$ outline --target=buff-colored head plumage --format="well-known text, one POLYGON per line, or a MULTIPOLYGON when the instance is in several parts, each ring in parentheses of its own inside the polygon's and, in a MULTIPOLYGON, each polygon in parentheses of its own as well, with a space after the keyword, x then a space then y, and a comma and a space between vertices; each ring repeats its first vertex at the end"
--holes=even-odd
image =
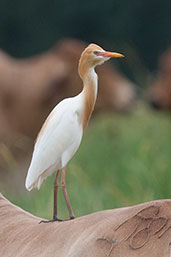
POLYGON ((95 66, 103 64, 103 63, 111 58, 120 58, 124 57, 123 55, 118 53, 105 51, 104 49, 99 46, 95 44, 91 43, 91 45, 90 43, 86 49, 82 52, 79 63, 79 73, 81 77, 82 78, 83 78, 85 73, 88 68, 95 67, 95 66))

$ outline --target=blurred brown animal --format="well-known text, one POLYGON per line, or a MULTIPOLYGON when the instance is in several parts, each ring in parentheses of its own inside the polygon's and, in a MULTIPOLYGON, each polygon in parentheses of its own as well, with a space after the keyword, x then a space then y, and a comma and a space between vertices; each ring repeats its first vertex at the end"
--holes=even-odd
MULTIPOLYGON (((1 50, 0 53, 0 121, 2 125, 0 131, 0 135, 9 131, 16 131, 34 139, 36 136, 43 122, 51 110, 58 102, 64 98, 76 95, 82 88, 82 84, 77 71, 78 62, 80 55, 86 44, 82 41, 70 39, 65 39, 57 43, 57 45, 50 50, 42 54, 25 59, 16 59, 9 56, 1 50)), ((110 64, 107 64, 102 67, 98 67, 99 73, 99 92, 96 106, 96 110, 107 108, 118 110, 127 110, 132 103, 132 101, 135 95, 132 83, 127 80, 124 76, 113 68, 110 64)))
POLYGON ((159 62, 159 70, 156 78, 152 85, 150 86, 149 93, 150 102, 154 108, 159 109, 167 110, 171 111, 171 48, 170 48, 160 57, 159 62))
POLYGON ((52 257, 112 257, 171 257, 171 200, 162 200, 154 201, 130 207, 111 210, 107 210, 95 213, 68 221, 63 222, 45 223, 39 223, 41 219, 32 215, 13 205, 0 194, 0 256, 7 257, 52 257))

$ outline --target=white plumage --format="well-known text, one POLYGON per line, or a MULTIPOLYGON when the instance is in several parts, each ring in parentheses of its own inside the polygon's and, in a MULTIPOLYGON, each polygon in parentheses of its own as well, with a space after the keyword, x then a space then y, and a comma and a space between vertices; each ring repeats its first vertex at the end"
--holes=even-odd
POLYGON ((44 179, 52 174, 56 170, 62 169, 66 166, 68 162, 73 156, 77 150, 80 144, 82 137, 83 132, 80 117, 82 109, 81 102, 81 94, 76 97, 65 99, 58 104, 53 110, 50 114, 45 125, 42 129, 42 133, 38 137, 35 145, 33 154, 32 159, 26 180, 25 186, 29 191, 36 187, 39 189, 44 179))
POLYGON ((66 166, 77 150, 80 144, 84 130, 91 116, 95 103, 97 95, 97 76, 94 69, 96 65, 102 64, 105 61, 112 57, 123 57, 123 55, 117 53, 107 52, 100 47, 94 44, 90 44, 83 52, 80 59, 78 71, 80 76, 83 81, 83 89, 81 93, 74 97, 66 99, 60 102, 52 111, 45 122, 39 134, 35 145, 31 162, 26 179, 25 186, 29 191, 36 187, 39 189, 43 181, 57 169, 57 174, 54 183, 54 210, 53 221, 56 220, 61 221, 57 216, 57 194, 59 173, 62 169, 61 182, 63 192, 71 220, 74 216, 66 189, 65 182, 66 166))

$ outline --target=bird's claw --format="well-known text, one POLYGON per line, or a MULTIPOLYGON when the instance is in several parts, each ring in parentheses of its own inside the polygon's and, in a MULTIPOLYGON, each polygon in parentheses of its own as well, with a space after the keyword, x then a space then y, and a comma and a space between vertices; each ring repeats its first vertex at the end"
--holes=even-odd
POLYGON ((39 224, 44 223, 49 223, 59 221, 57 222, 62 222, 63 220, 56 217, 51 220, 41 220, 39 223, 39 224))
POLYGON ((57 222, 68 221, 76 218, 73 216, 71 217, 69 218, 71 219, 64 219, 66 220, 60 219, 57 217, 55 217, 51 220, 41 220, 39 223, 39 224, 44 223, 49 223, 59 221, 57 222))

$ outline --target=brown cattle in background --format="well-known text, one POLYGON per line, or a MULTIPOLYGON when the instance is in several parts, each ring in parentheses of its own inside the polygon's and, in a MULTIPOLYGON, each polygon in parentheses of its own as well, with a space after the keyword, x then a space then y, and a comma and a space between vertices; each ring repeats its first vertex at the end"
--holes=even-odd
MULTIPOLYGON (((67 97, 74 96, 80 92, 82 88, 82 82, 77 72, 78 63, 82 50, 86 47, 86 43, 77 40, 65 39, 58 42, 55 47, 48 51, 39 55, 24 59, 16 59, 11 57, 2 51, 0 51, 0 180, 1 188, 6 184, 13 187, 17 190, 25 190, 23 181, 30 161, 34 141, 42 124, 54 106, 61 100, 67 97), (21 186, 18 187, 19 182, 21 186)), ((131 105, 134 98, 134 89, 132 83, 128 80, 110 64, 105 64, 97 68, 99 75, 99 91, 95 108, 100 111, 106 108, 113 110, 128 110, 131 105)))
POLYGON ((171 111, 171 48, 170 48, 160 57, 159 62, 159 70, 155 80, 150 87, 149 92, 150 103, 153 104, 151 105, 157 109, 160 109, 167 110, 171 111))
MULTIPOLYGON (((8 131, 14 132, 15 131, 35 139, 39 129, 47 116, 52 109, 58 102, 67 97, 73 96, 79 93, 82 88, 82 83, 77 70, 79 57, 82 51, 87 44, 79 40, 66 39, 59 42, 50 50, 42 54, 25 59, 16 59, 9 56, 1 50, 0 53, 0 120, 1 124, 0 131, 0 137, 3 133, 8 134, 8 131)), ((103 66, 96 68, 99 75, 99 91, 96 106, 96 110, 101 110, 107 108, 117 110, 127 110, 131 105, 135 95, 134 93, 133 84, 127 79, 110 64, 104 64, 103 66)))

